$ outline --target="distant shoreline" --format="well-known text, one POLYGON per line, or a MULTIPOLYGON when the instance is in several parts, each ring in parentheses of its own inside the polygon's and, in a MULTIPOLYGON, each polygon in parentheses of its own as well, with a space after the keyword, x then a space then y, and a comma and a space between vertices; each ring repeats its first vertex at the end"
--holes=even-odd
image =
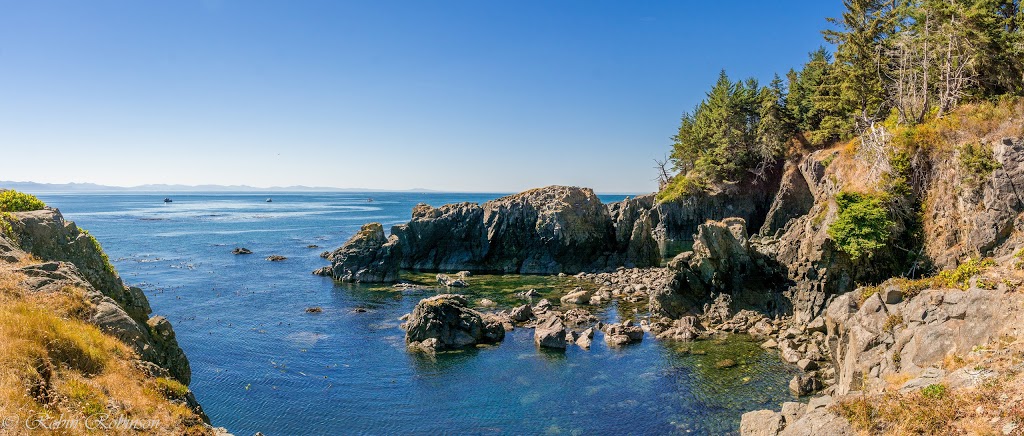
MULTIPOLYGON (((416 188, 404 190, 397 190, 362 188, 344 188, 299 186, 262 188, 243 185, 143 185, 131 187, 110 186, 87 183, 71 183, 59 184, 28 182, 0 181, 0 189, 11 189, 31 193, 60 194, 178 194, 189 193, 218 194, 264 194, 268 193, 289 194, 338 193, 365 194, 379 193, 384 194, 492 194, 501 196, 514 194, 514 192, 463 191, 451 191, 416 188)), ((639 193, 633 192, 597 192, 598 195, 619 195, 634 196, 650 194, 650 192, 639 193)))

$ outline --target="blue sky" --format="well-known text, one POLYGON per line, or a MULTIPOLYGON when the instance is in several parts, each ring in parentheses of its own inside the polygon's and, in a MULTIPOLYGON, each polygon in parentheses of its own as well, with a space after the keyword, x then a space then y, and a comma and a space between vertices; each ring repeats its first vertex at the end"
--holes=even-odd
POLYGON ((509 192, 551 184, 587 185, 601 192, 646 192, 655 190, 653 160, 667 154, 680 114, 697 104, 723 68, 735 79, 752 76, 765 81, 803 63, 807 53, 823 43, 819 30, 842 9, 839 1, 448 1, 61 1, 0 1, 0 180, 95 183, 126 186, 148 183, 286 185, 509 192))

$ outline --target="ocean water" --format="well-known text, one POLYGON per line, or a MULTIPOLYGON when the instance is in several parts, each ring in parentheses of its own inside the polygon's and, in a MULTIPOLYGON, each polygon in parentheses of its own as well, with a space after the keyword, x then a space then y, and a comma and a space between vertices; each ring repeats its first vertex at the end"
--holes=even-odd
MULTIPOLYGON (((429 357, 406 352, 399 318, 436 290, 397 291, 387 287, 337 284, 309 272, 328 263, 318 255, 343 243, 364 223, 377 220, 387 227, 407 221, 415 203, 484 202, 497 194, 252 194, 174 193, 172 203, 162 203, 165 194, 107 194, 39 195, 42 199, 98 238, 125 282, 145 289, 155 313, 170 319, 193 368, 192 389, 214 423, 240 435, 391 434, 725 434, 737 432, 740 414, 791 400, 786 385, 796 371, 743 336, 688 345, 659 342, 648 336, 641 344, 611 350, 597 337, 590 352, 572 346, 565 353, 536 350, 530 329, 513 330, 500 345, 429 357), (728 357, 740 363, 735 368, 717 369, 714 363, 728 357), (234 247, 250 248, 253 255, 231 255, 234 247), (286 255, 286 261, 268 262, 268 255, 286 255), (323 313, 308 314, 306 307, 321 306, 323 313)), ((505 305, 514 304, 513 290, 535 288, 554 298, 570 283, 549 277, 473 277, 468 292, 474 297, 489 297, 505 305)), ((643 308, 612 305, 595 310, 606 321, 643 316, 643 308)), ((430 276, 410 275, 410 279, 425 280, 430 276)))

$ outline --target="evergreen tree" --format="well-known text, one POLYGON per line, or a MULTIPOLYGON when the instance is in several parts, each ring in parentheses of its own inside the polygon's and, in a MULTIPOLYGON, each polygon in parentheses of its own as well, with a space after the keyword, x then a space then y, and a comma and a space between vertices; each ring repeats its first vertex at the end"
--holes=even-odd
POLYGON ((829 22, 838 26, 838 30, 827 30, 823 32, 827 41, 837 45, 835 76, 838 80, 840 85, 839 95, 841 103, 851 109, 863 128, 872 121, 883 116, 887 110, 882 78, 884 73, 882 59, 885 41, 895 30, 897 23, 896 5, 894 0, 843 0, 845 10, 840 18, 828 18, 829 22))

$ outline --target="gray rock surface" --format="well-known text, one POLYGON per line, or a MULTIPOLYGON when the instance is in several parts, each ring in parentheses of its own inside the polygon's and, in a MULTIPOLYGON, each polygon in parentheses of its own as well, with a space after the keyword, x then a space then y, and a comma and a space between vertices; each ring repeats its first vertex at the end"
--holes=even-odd
POLYGON ((456 349, 478 344, 496 343, 504 339, 505 330, 500 320, 468 308, 466 297, 456 294, 443 294, 421 300, 416 306, 403 326, 406 331, 406 341, 410 349, 429 352, 456 349))
MULTIPOLYGON (((401 252, 397 237, 385 238, 383 227, 378 223, 370 223, 365 225, 348 241, 341 247, 330 254, 327 258, 332 262, 331 271, 331 276, 337 280, 345 282, 355 282, 372 283, 393 282, 398 279, 401 265, 401 252)), ((323 273, 322 269, 313 273, 323 273)))
POLYGON ((566 339, 567 331, 564 324, 560 318, 556 316, 549 316, 538 323, 534 332, 534 343, 541 348, 566 349, 566 339))

